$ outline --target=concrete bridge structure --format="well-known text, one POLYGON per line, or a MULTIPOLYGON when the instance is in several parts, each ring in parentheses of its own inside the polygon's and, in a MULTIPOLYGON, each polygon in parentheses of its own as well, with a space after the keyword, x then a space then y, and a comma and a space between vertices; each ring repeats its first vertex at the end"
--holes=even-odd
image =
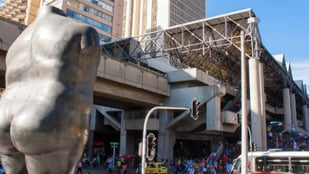
MULTIPOLYGON (((214 140, 240 140, 239 121, 243 116, 239 115, 241 108, 240 103, 240 31, 246 32, 245 52, 248 62, 247 73, 249 77, 248 88, 249 93, 248 102, 250 106, 248 112, 249 125, 253 131, 252 141, 256 143, 259 151, 267 149, 266 126, 272 120, 281 121, 290 127, 295 127, 303 131, 309 130, 308 108, 309 101, 304 85, 293 80, 291 69, 284 60, 284 55, 272 56, 262 44, 257 25, 257 18, 251 9, 245 10, 192 22, 147 34, 136 38, 126 38, 102 45, 102 54, 94 90, 94 103, 90 123, 90 130, 88 146, 89 153, 93 153, 93 148, 100 147, 109 148, 109 141, 120 141, 119 154, 136 154, 138 145, 141 141, 144 119, 148 111, 155 106, 191 107, 191 100, 196 97, 201 103, 199 120, 192 120, 189 111, 167 111, 161 110, 153 114, 148 124, 148 130, 154 132, 158 138, 157 158, 170 159, 179 154, 174 154, 181 141, 204 141, 199 148, 203 147, 207 148, 205 154, 215 150, 218 145, 209 143, 214 140)), ((5 88, 4 78, 5 68, 5 55, 10 45, 26 26, 0 18, 0 87, 5 88)))

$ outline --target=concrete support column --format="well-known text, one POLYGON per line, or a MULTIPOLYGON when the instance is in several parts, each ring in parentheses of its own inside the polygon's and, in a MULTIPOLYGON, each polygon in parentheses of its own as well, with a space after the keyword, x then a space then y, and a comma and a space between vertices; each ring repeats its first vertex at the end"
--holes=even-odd
MULTIPOLYGON (((306 121, 307 125, 309 126, 309 108, 307 108, 307 117, 308 119, 306 121)), ((309 127, 308 128, 307 132, 308 130, 309 132, 309 127)))
POLYGON ((207 130, 212 130, 219 131, 223 129, 222 127, 221 118, 221 97, 216 97, 218 96, 214 97, 214 98, 207 102, 206 109, 206 113, 207 117, 206 124, 207 130))
POLYGON ((176 141, 175 132, 166 128, 167 123, 173 119, 173 115, 171 111, 160 110, 160 121, 158 133, 158 145, 157 143, 158 148, 156 152, 157 154, 158 159, 164 159, 172 160, 174 156, 174 146, 176 141))
POLYGON ((303 115, 303 121, 304 129, 308 131, 309 129, 309 125, 308 122, 309 124, 308 120, 309 122, 308 114, 308 110, 307 105, 303 105, 302 107, 303 115))
POLYGON ((292 92, 290 96, 291 102, 291 110, 292 124, 294 127, 299 125, 297 123, 297 118, 296 105, 295 94, 293 93, 292 92))
POLYGON ((288 130, 291 131, 292 120, 291 111, 291 104, 290 93, 290 89, 288 88, 284 88, 283 91, 283 101, 284 117, 284 121, 287 126, 288 126, 288 130))
POLYGON ((87 147, 88 145, 87 153, 90 159, 92 159, 93 155, 94 151, 93 153, 93 149, 94 135, 94 131, 93 130, 89 130, 88 135, 88 142, 87 147))
POLYGON ((251 130, 256 130, 252 132, 252 142, 256 143, 257 145, 257 150, 266 150, 264 146, 264 142, 266 141, 266 139, 264 140, 264 131, 262 130, 264 126, 264 120, 262 120, 262 114, 261 107, 262 99, 261 88, 261 81, 260 74, 259 61, 256 59, 250 59, 248 63, 249 63, 249 79, 250 95, 250 99, 251 119, 251 130))
POLYGON ((125 129, 126 121, 125 116, 125 112, 122 112, 121 119, 121 124, 120 135, 120 139, 119 154, 122 155, 127 154, 127 130, 125 129))
POLYGON ((93 150, 94 134, 96 122, 96 110, 93 106, 91 109, 91 112, 89 120, 89 125, 88 138, 88 142, 87 144, 88 148, 88 152, 87 152, 91 160, 93 156, 93 150))
MULTIPOLYGON (((307 121, 309 125, 309 108, 307 106, 307 114, 308 118, 307 116, 308 120, 307 121)), ((309 129, 309 127, 307 128, 309 129)), ((308 130, 308 131, 309 131, 309 130, 308 130)))
POLYGON ((267 150, 267 134, 266 127, 267 129, 266 120, 266 107, 265 105, 266 101, 266 97, 264 85, 264 76, 263 63, 259 63, 259 69, 260 85, 259 84, 260 88, 261 99, 260 102, 261 114, 262 132, 262 136, 261 149, 266 150, 267 150))

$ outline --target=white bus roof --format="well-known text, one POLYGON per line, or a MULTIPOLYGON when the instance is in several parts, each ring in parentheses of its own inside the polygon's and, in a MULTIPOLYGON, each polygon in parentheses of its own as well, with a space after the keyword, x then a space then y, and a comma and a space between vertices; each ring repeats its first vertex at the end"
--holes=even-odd
POLYGON ((261 156, 276 157, 282 157, 286 156, 286 157, 290 156, 297 157, 303 157, 305 156, 309 158, 309 151, 257 151, 255 152, 248 152, 248 156, 257 157, 261 156))

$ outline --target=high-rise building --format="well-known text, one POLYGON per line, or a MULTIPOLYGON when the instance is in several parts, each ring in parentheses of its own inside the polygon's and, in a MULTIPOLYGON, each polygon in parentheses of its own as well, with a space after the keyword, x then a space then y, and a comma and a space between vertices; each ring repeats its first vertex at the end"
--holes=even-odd
POLYGON ((84 22, 93 26, 98 30, 102 42, 114 40, 124 37, 129 37, 142 35, 148 32, 166 28, 175 25, 204 18, 206 13, 205 6, 206 0, 135 0, 4 0, 0 5, 0 16, 16 21, 23 24, 28 25, 35 19, 38 8, 42 5, 53 5, 61 9, 69 16, 77 20, 84 22))
POLYGON ((68 16, 73 18, 77 20, 88 24, 95 27, 99 33, 101 42, 105 42, 121 38, 122 27, 123 7, 123 0, 43 0, 43 4, 53 5, 63 10, 68 16))
POLYGON ((0 5, 0 16, 17 22, 23 24, 28 25, 31 23, 32 23, 36 16, 37 11, 40 5, 40 0, 3 0, 3 1, 0 5))
POLYGON ((167 27, 192 21, 200 19, 205 18, 206 10, 205 4, 206 0, 150 0, 124 0, 124 7, 123 36, 128 37, 143 35, 147 32, 168 28, 167 27))
POLYGON ((74 18, 74 19, 88 24, 96 28, 100 36, 101 42, 105 42, 121 38, 122 32, 123 0, 40 0, 5 0, 0 6, 0 16, 14 20, 23 24, 29 25, 35 19, 38 8, 42 5, 52 5, 57 7, 61 9, 65 12, 67 16, 74 18))

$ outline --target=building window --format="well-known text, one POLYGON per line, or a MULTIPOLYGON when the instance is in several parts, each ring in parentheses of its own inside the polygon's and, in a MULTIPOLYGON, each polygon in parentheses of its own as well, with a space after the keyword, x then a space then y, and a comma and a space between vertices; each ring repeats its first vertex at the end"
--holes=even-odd
POLYGON ((75 7, 90 14, 94 15, 101 18, 102 19, 106 21, 111 23, 112 21, 112 17, 109 15, 103 13, 92 8, 87 6, 84 4, 77 2, 72 2, 74 1, 70 2, 70 5, 75 7))
POLYGON ((87 0, 87 1, 92 3, 110 12, 113 12, 113 7, 99 0, 87 0))
POLYGON ((99 35, 100 41, 100 43, 103 43, 111 41, 111 38, 104 35, 99 34, 101 35, 99 35))
POLYGON ((98 22, 82 15, 75 12, 69 9, 67 9, 66 14, 68 16, 72 18, 76 19, 80 21, 88 24, 97 28, 106 32, 111 33, 112 28, 111 27, 104 24, 98 22))

